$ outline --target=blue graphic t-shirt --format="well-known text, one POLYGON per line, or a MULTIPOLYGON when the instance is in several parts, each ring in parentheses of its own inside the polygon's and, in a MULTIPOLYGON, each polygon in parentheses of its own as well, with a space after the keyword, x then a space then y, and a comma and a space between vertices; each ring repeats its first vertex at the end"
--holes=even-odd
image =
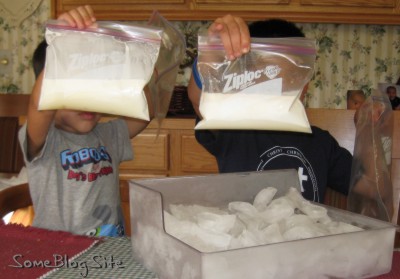
POLYGON ((118 236, 124 234, 123 217, 120 205, 119 184, 119 166, 120 162, 132 159, 133 155, 127 127, 124 120, 114 120, 107 123, 100 123, 88 134, 80 135, 67 132, 52 126, 41 154, 29 162, 26 158, 26 125, 21 128, 19 137, 27 165, 31 195, 35 211, 33 226, 54 230, 61 230, 79 234, 98 236, 118 236))

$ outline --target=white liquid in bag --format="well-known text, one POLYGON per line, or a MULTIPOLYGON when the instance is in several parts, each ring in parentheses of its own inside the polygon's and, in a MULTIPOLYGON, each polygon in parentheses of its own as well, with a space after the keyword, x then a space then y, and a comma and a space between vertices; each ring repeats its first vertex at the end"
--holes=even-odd
POLYGON ((39 110, 69 109, 103 113, 126 116, 145 120, 149 120, 148 104, 144 94, 143 89, 147 81, 140 79, 120 79, 116 80, 100 79, 43 79, 41 95, 39 103, 39 110))
POLYGON ((196 126, 195 129, 238 129, 243 130, 247 129, 262 130, 269 130, 292 131, 311 133, 311 129, 305 111, 304 107, 300 100, 296 98, 296 94, 289 96, 275 96, 253 93, 251 94, 237 93, 226 94, 222 93, 203 93, 200 102, 200 112, 203 118, 196 126))

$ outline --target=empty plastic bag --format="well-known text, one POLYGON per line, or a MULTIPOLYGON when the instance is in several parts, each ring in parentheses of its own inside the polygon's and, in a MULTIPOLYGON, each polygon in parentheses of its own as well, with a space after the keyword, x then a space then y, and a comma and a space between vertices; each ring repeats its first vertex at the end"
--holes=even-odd
POLYGON ((391 222, 394 216, 393 191, 390 175, 393 122, 393 111, 389 100, 386 94, 377 89, 362 105, 357 114, 355 143, 353 155, 353 160, 349 193, 348 198, 348 210, 357 213, 385 221, 391 222))

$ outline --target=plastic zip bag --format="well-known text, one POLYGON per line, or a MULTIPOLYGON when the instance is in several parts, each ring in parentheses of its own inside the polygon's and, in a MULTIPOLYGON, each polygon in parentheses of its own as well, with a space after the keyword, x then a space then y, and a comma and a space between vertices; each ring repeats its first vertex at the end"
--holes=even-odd
POLYGON ((378 219, 390 222, 397 223, 397 216, 394 215, 393 188, 390 177, 392 141, 393 123, 393 111, 389 100, 386 94, 376 89, 371 96, 366 100, 360 108, 357 114, 355 146, 354 147, 352 168, 347 208, 350 211, 378 219))
POLYGON ((304 107, 299 98, 304 87, 311 79, 316 56, 315 41, 304 38, 253 38, 250 52, 233 61, 225 59, 225 51, 219 37, 204 36, 199 36, 199 45, 198 68, 203 84, 199 110, 203 118, 194 129, 247 129, 297 131, 310 133, 311 131, 304 107))
POLYGON ((105 113, 149 120, 149 115, 147 101, 143 89, 150 79, 154 70, 154 66, 159 54, 162 33, 160 29, 116 22, 102 21, 97 22, 97 28, 90 28, 79 30, 66 25, 61 21, 47 21, 45 35, 48 46, 46 53, 46 63, 39 108, 40 110, 57 109, 70 109, 105 113))
POLYGON ((152 77, 149 83, 149 87, 152 95, 155 117, 159 123, 166 117, 176 82, 179 67, 184 57, 186 50, 186 43, 182 34, 168 21, 163 17, 162 17, 158 11, 154 11, 148 23, 150 26, 154 26, 162 29, 163 31, 160 49, 160 54, 155 65, 155 73, 152 77))

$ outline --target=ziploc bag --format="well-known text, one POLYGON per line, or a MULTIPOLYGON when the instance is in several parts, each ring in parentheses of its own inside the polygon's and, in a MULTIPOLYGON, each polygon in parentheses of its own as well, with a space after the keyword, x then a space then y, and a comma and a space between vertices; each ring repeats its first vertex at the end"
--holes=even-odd
POLYGON ((379 90, 374 90, 372 94, 363 104, 358 111, 357 116, 355 142, 349 192, 347 202, 347 209, 350 211, 385 221, 397 224, 398 198, 394 198, 393 191, 394 191, 390 176, 393 126, 393 111, 389 100, 386 94, 379 90))
POLYGON ((152 96, 155 117, 159 123, 166 117, 176 82, 179 67, 184 57, 186 50, 186 43, 182 33, 178 30, 158 12, 154 11, 148 23, 150 26, 154 26, 162 29, 163 31, 160 49, 160 54, 155 64, 155 73, 149 81, 149 86, 152 96))
POLYGON ((225 51, 219 37, 210 37, 200 35, 198 45, 199 54, 198 59, 198 70, 203 83, 199 109, 203 119, 196 125, 195 129, 244 129, 293 131, 310 133, 311 131, 304 107, 299 98, 304 87, 309 81, 312 75, 316 56, 315 41, 310 39, 302 38, 253 38, 250 52, 233 61, 225 59, 225 51))
POLYGON ((46 25, 45 37, 48 44, 44 76, 39 106, 39 110, 68 109, 105 113, 149 120, 149 112, 146 97, 143 90, 153 74, 154 66, 159 54, 162 33, 161 29, 123 23, 104 21, 97 22, 97 28, 77 29, 66 25, 61 21, 49 21, 46 25))

